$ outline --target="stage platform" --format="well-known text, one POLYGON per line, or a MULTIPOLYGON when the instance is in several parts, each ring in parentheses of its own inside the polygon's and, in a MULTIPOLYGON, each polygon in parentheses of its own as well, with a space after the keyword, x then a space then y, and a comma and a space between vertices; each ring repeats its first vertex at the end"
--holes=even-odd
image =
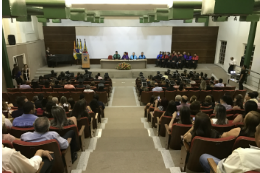
MULTIPOLYGON (((149 64, 147 64, 147 68, 145 69, 135 69, 127 70, 107 69, 101 69, 101 65, 100 64, 96 65, 91 65, 89 71, 91 71, 94 77, 97 73, 100 73, 102 77, 106 72, 107 72, 111 78, 134 78, 138 77, 140 72, 143 72, 144 76, 152 75, 156 75, 157 71, 159 71, 163 73, 168 70, 165 68, 155 67, 155 65, 149 64)), ((41 68, 38 69, 34 77, 35 78, 37 79, 40 75, 50 74, 51 70, 53 70, 58 73, 67 71, 74 72, 74 76, 75 75, 79 72, 84 73, 84 69, 81 69, 81 65, 71 65, 73 66, 67 65, 58 65, 60 66, 54 68, 45 66, 41 68)), ((195 70, 198 72, 202 72, 207 73, 209 77, 210 76, 215 73, 215 74, 225 70, 214 64, 198 64, 198 68, 195 70)), ((183 70, 178 70, 180 74, 181 71, 182 72, 187 68, 183 68, 183 70)), ((175 71, 175 69, 171 69, 171 71, 175 71)), ((188 71, 191 69, 187 69, 188 71)))

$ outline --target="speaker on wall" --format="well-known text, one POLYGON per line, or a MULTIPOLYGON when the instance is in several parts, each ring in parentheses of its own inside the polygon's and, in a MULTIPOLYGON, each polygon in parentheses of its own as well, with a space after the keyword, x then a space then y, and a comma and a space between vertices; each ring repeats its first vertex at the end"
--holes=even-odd
POLYGON ((9 45, 15 45, 16 44, 15 35, 8 35, 8 39, 9 45))

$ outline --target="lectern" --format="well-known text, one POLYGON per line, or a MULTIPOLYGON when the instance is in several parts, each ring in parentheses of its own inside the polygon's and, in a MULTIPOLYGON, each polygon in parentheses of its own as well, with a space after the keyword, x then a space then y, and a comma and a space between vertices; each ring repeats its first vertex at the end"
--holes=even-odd
POLYGON ((90 63, 89 54, 87 53, 82 53, 82 68, 85 69, 89 69, 90 67, 90 63))

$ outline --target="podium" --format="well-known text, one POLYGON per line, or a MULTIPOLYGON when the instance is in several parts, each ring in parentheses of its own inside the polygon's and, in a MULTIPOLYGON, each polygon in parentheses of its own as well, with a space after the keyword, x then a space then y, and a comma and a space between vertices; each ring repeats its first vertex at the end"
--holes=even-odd
POLYGON ((82 53, 81 57, 82 56, 81 60, 82 58, 82 69, 89 69, 90 67, 90 63, 89 54, 87 53, 82 53))

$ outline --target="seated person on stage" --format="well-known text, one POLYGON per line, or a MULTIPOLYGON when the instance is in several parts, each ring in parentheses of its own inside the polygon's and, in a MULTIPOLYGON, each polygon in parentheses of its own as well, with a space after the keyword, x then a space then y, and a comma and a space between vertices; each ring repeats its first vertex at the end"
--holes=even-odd
POLYGON ((159 55, 157 55, 156 67, 160 66, 160 62, 162 57, 162 52, 160 51, 159 55))
POLYGON ((177 53, 173 53, 172 61, 171 66, 172 68, 176 68, 177 64, 177 61, 178 57, 177 53))
POLYGON ((75 89, 74 84, 73 86, 69 80, 65 86, 64 84, 64 89, 75 89))
POLYGON ((162 60, 161 67, 164 67, 164 69, 167 63, 169 58, 166 52, 165 51, 163 57, 162 55, 162 60))
POLYGON ((25 104, 24 102, 23 109, 24 113, 20 116, 14 119, 13 122, 13 126, 16 127, 25 128, 29 127, 33 127, 33 125, 35 121, 38 117, 34 115, 35 111, 35 107, 33 103, 31 102, 26 102, 25 104))
POLYGON ((60 147, 60 149, 67 149, 69 145, 68 141, 66 140, 69 138, 71 138, 70 148, 71 150, 71 154, 72 164, 77 158, 77 153, 76 151, 78 150, 77 145, 75 132, 72 130, 68 131, 62 138, 57 132, 53 131, 49 131, 50 126, 50 122, 48 118, 46 117, 39 117, 35 122, 33 126, 35 131, 33 132, 27 132, 21 135, 21 140, 27 142, 40 142, 53 139, 57 140, 58 143, 60 147))
POLYGON ((177 58, 177 62, 176 65, 177 63, 177 68, 182 69, 183 67, 182 61, 183 59, 182 54, 179 54, 177 58))
POLYGON ((121 57, 120 56, 118 53, 118 52, 117 50, 113 56, 113 58, 114 60, 119 59, 119 61, 121 57))
POLYGON ((199 58, 195 53, 194 56, 192 58, 192 65, 195 70, 197 67, 197 65, 199 58))
POLYGON ((142 51, 141 54, 138 59, 146 59, 145 55, 144 55, 142 51))
POLYGON ((136 60, 137 59, 137 55, 136 57, 135 53, 134 51, 130 57, 130 60, 136 60))
POLYGON ((191 68, 191 65, 192 57, 188 51, 186 59, 186 66, 187 68, 191 68))
POLYGON ((29 82, 24 83, 26 82, 22 82, 22 85, 20 85, 20 89, 30 89, 31 88, 29 84, 29 82))
POLYGON ((124 52, 124 54, 122 58, 122 59, 129 60, 129 58, 126 52, 124 52))

